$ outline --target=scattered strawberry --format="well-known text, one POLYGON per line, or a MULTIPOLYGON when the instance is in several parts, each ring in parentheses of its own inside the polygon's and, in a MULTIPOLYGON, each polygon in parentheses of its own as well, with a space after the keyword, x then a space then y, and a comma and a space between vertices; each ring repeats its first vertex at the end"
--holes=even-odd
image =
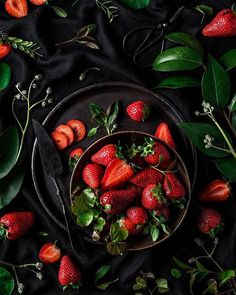
POLYGON ((74 141, 74 134, 72 128, 64 124, 62 124, 58 126, 55 130, 57 132, 63 133, 68 139, 68 145, 72 144, 74 141))
POLYGON ((81 274, 78 268, 71 259, 68 255, 66 255, 62 257, 58 274, 58 280, 61 286, 67 286, 71 285, 73 288, 79 288, 81 279, 81 274))
POLYGON ((58 150, 63 150, 67 147, 69 142, 68 143, 68 139, 67 136, 63 133, 55 131, 54 130, 51 134, 51 137, 58 150))
POLYGON ((141 224, 141 225, 146 223, 147 219, 147 213, 145 209, 141 207, 135 206, 131 207, 130 207, 126 212, 127 217, 131 220, 130 221, 137 225, 141 224))
POLYGON ((103 170, 101 166, 95 163, 90 163, 85 166, 83 170, 82 175, 84 182, 90 187, 94 189, 96 189, 100 186, 102 177, 103 177, 103 170))
POLYGON ((114 158, 109 164, 106 169, 101 184, 102 182, 102 188, 105 190, 113 188, 118 187, 126 182, 133 176, 134 172, 131 166, 128 164, 123 160, 119 158, 114 158))
POLYGON ((209 208, 199 208, 198 212, 199 214, 197 224, 199 231, 205 234, 209 234, 211 237, 215 237, 218 232, 222 229, 222 222, 221 224, 222 219, 220 213, 213 209, 209 208))
POLYGON ((139 100, 132 103, 127 107, 126 111, 129 117, 133 120, 139 122, 144 121, 148 118, 150 111, 150 106, 147 105, 144 101, 140 100, 139 100))
POLYGON ((61 256, 61 250, 57 247, 55 243, 48 242, 43 245, 39 253, 39 258, 43 263, 47 264, 51 264, 56 262, 59 261, 59 260, 61 256))
POLYGON ((143 189, 141 200, 142 205, 144 208, 152 210, 160 208, 166 200, 164 197, 161 187, 161 184, 151 184, 147 186, 143 189))
POLYGON ((5 9, 8 14, 14 17, 19 18, 26 16, 28 14, 28 10, 27 1, 25 0, 7 0, 5 3, 5 9))
POLYGON ((35 217, 33 213, 28 211, 24 211, 22 212, 14 212, 8 213, 1 217, 0 222, 0 234, 2 238, 5 238, 9 240, 17 240, 19 239, 27 233, 33 226, 35 222, 35 217))
POLYGON ((178 178, 174 173, 168 172, 167 174, 166 172, 165 178, 163 183, 162 188, 167 198, 167 199, 171 200, 175 199, 179 199, 185 196, 185 189, 184 187, 178 178))
POLYGON ((134 176, 130 179, 130 181, 131 183, 136 185, 139 187, 144 188, 149 185, 152 184, 156 184, 162 182, 164 178, 163 174, 154 168, 150 167, 147 167, 140 171, 134 176))
POLYGON ((39 6, 47 3, 47 0, 30 0, 31 3, 37 6, 39 6))
POLYGON ((130 186, 129 188, 122 190, 111 190, 102 194, 100 198, 100 203, 104 208, 106 213, 113 214, 118 214, 122 212, 135 200, 137 193, 135 186, 130 186))
POLYGON ((84 152, 84 149, 80 147, 78 148, 77 148, 71 151, 69 157, 71 158, 75 158, 79 159, 84 152))
POLYGON ((231 191, 231 189, 228 183, 223 180, 215 180, 211 182, 200 192, 200 193, 198 196, 199 200, 205 202, 219 202, 227 200, 229 198, 231 191))
POLYGON ((12 49, 11 45, 7 44, 1 44, 0 47, 0 60, 2 59, 9 54, 12 49))
POLYGON ((170 131, 168 126, 167 123, 163 122, 157 126, 155 133, 155 137, 156 137, 162 140, 172 147, 174 149, 176 149, 176 146, 170 131))
POLYGON ((126 229, 126 231, 127 229, 130 236, 135 235, 139 233, 140 233, 141 229, 141 227, 140 226, 133 223, 128 217, 124 217, 121 221, 122 225, 122 227, 126 229))
POLYGON ((202 32, 204 36, 211 37, 227 37, 236 35, 236 16, 235 12, 230 9, 222 9, 208 25, 204 27, 202 32))
POLYGON ((117 149, 115 144, 108 144, 103 147, 91 157, 92 162, 102 165, 107 166, 112 160, 116 158, 116 155, 117 149))
POLYGON ((72 128, 72 129, 74 133, 75 141, 77 141, 78 142, 83 140, 86 135, 86 130, 85 126, 83 122, 79 120, 74 120, 76 119, 68 121, 66 125, 67 125, 72 128))

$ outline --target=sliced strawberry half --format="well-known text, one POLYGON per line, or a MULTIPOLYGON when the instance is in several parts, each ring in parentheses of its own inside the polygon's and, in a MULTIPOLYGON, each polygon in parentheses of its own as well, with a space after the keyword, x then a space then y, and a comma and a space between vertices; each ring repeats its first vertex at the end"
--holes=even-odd
POLYGON ((69 143, 67 136, 63 133, 56 131, 55 131, 51 133, 51 137, 58 150, 64 150, 68 145, 68 141, 69 143))
POLYGON ((68 139, 68 145, 71 145, 74 141, 74 133, 72 129, 72 128, 67 125, 63 124, 59 125, 55 130, 57 132, 58 132, 62 133, 66 135, 68 139))
POLYGON ((26 16, 28 14, 28 10, 27 1, 25 0, 7 0, 5 3, 5 9, 9 15, 14 16, 12 17, 20 18, 26 16))
POLYGON ((47 264, 51 264, 56 262, 59 261, 59 260, 61 256, 61 250, 57 247, 55 243, 49 242, 45 244, 44 244, 41 249, 39 253, 39 258, 43 263, 47 264))
POLYGON ((47 3, 47 0, 30 0, 31 3, 37 6, 43 5, 43 4, 47 3))
POLYGON ((162 140, 168 144, 174 149, 176 149, 176 146, 167 123, 163 122, 157 126, 155 133, 155 137, 156 137, 162 140))
POLYGON ((84 139, 84 138, 86 135, 86 128, 83 122, 79 120, 74 119, 69 121, 68 121, 66 125, 67 125, 72 128, 72 129, 74 133, 75 141, 79 142, 84 139))

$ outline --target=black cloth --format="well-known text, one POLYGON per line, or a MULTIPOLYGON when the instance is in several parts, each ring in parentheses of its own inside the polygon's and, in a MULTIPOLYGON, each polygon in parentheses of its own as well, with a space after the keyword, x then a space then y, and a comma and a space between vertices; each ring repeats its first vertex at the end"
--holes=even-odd
MULTIPOLYGON (((44 95, 44 91, 49 85, 53 90, 54 104, 46 109, 38 108, 32 113, 32 117, 42 122, 51 109, 66 96, 76 90, 95 83, 107 81, 120 81, 133 82, 151 88, 168 75, 148 69, 142 69, 134 65, 131 59, 125 55, 122 49, 122 39, 129 30, 144 24, 153 25, 166 21, 180 6, 185 5, 185 9, 178 19, 171 27, 171 31, 184 31, 198 37, 210 53, 217 58, 224 52, 236 46, 235 38, 219 39, 208 39, 201 36, 201 19, 202 15, 192 8, 196 5, 205 3, 212 6, 216 12, 223 8, 231 6, 232 1, 212 1, 152 0, 150 6, 146 9, 138 11, 129 9, 123 5, 118 0, 113 2, 119 7, 119 15, 111 25, 104 14, 98 10, 94 0, 81 0, 73 7, 71 1, 54 1, 68 11, 68 17, 63 19, 56 16, 50 8, 46 6, 36 8, 31 5, 29 15, 21 19, 15 19, 7 15, 4 11, 4 0, 1 5, 0 27, 4 28, 9 35, 37 42, 41 48, 44 58, 38 58, 34 60, 19 51, 15 50, 4 60, 11 65, 12 77, 9 87, 0 93, 0 131, 14 122, 11 112, 11 101, 15 92, 14 85, 18 82, 28 83, 34 75, 39 73, 43 75, 43 79, 38 88, 34 90, 33 100, 37 101, 44 95), (58 47, 55 44, 73 37, 81 27, 91 23, 97 23, 98 27, 96 37, 101 47, 100 51, 92 50, 78 44, 73 43, 58 47), (92 65, 101 68, 101 72, 91 72, 82 83, 78 78, 81 72, 92 65)), ((47 241, 58 240, 63 252, 72 256, 82 270, 83 276, 83 286, 79 294, 101 294, 94 286, 94 274, 96 269, 103 264, 111 264, 110 280, 119 277, 119 282, 109 288, 104 294, 133 294, 131 286, 140 269, 153 272, 159 277, 164 277, 168 279, 171 289, 170 294, 178 295, 189 294, 187 276, 177 280, 171 278, 170 269, 174 266, 172 255, 184 260, 195 255, 198 250, 193 241, 197 234, 192 216, 194 205, 194 194, 191 208, 183 227, 170 239, 161 245, 151 249, 138 252, 130 252, 118 257, 112 257, 107 254, 103 247, 86 244, 87 259, 85 259, 82 252, 80 261, 76 258, 71 250, 66 233, 52 221, 45 211, 38 199, 33 186, 30 167, 30 163, 34 134, 30 125, 21 161, 27 166, 27 172, 22 191, 12 203, 1 211, 1 215, 14 210, 31 210, 36 213, 37 221, 33 231, 18 241, 4 241, 0 246, 0 255, 1 259, 19 264, 38 260, 38 253, 41 246, 47 241), (42 237, 38 235, 38 231, 48 232, 49 237, 42 237)), ((236 228, 235 201, 230 201, 219 208, 225 217, 226 228, 221 239, 221 244, 217 251, 217 258, 224 267, 235 267, 236 260, 235 243, 236 228)), ((26 294, 42 295, 62 294, 57 281, 58 263, 44 268, 44 279, 40 281, 26 271, 22 271, 20 275, 21 280, 28 286, 26 294)), ((177 106, 188 119, 193 119, 193 112, 200 108, 201 100, 200 90, 184 89, 186 90, 160 90, 160 92, 177 106)), ((199 155, 198 175, 195 192, 215 176, 213 166, 203 156, 199 155)), ((234 83, 235 71, 230 71, 234 83)), ((77 292, 68 290, 66 294, 76 294, 77 292)), ((135 41, 140 42, 138 34, 135 41)), ((14 294, 18 294, 15 289, 14 294)))

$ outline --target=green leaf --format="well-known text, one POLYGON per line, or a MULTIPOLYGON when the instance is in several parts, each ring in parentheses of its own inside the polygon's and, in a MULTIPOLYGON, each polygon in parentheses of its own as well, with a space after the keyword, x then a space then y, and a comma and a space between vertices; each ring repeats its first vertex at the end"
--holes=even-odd
POLYGON ((173 268, 172 267, 171 272, 172 277, 177 278, 177 279, 181 277, 182 275, 180 271, 177 269, 173 268))
POLYGON ((158 288, 159 293, 165 293, 169 291, 168 283, 166 279, 160 278, 156 279, 155 281, 158 288))
POLYGON ((122 0, 122 1, 127 7, 135 9, 141 9, 147 7, 150 3, 151 0, 122 0))
POLYGON ((95 277, 95 283, 106 275, 109 271, 111 267, 109 266, 111 265, 105 265, 101 266, 96 272, 95 277))
POLYGON ((126 243, 124 242, 109 242, 108 244, 107 242, 106 248, 109 254, 117 256, 118 255, 119 255, 123 254, 126 249, 126 243))
POLYGON ((186 270, 193 270, 194 268, 186 264, 174 257, 172 257, 175 262, 181 269, 186 270))
POLYGON ((184 47, 180 46, 182 47, 177 47, 168 49, 159 54, 156 58, 153 65, 153 69, 156 71, 177 71, 192 70, 197 68, 201 66, 202 64, 202 59, 201 55, 197 52, 187 47, 184 47))
POLYGON ((209 56, 209 59, 207 67, 203 75, 202 82, 202 93, 204 100, 208 102, 213 106, 219 109, 223 109, 227 104, 229 100, 230 96, 231 88, 230 80, 228 75, 220 64, 211 56, 209 56))
POLYGON ((0 63, 0 91, 6 88, 8 85, 10 81, 11 75, 11 71, 9 65, 5 63, 1 62, 0 63))
POLYGON ((62 8, 57 6, 50 6, 52 5, 48 6, 51 7, 58 16, 62 18, 66 18, 68 16, 66 11, 62 8))
POLYGON ((194 9, 205 15, 212 15, 213 13, 213 11, 212 7, 211 7, 207 5, 197 5, 199 6, 195 6, 194 9))
POLYGON ((117 101, 111 105, 108 110, 109 112, 108 121, 108 125, 111 125, 116 121, 119 110, 119 104, 118 106, 119 101, 117 101))
POLYGON ((157 240, 159 236, 159 230, 155 225, 151 225, 150 230, 150 234, 153 242, 154 241, 155 242, 157 240))
POLYGON ((118 222, 114 223, 113 223, 110 228, 110 234, 112 242, 121 242, 125 240, 128 236, 128 230, 121 228, 118 222))
POLYGON ((73 213, 73 214, 78 215, 80 211, 88 211, 93 208, 97 200, 96 196, 94 192, 91 188, 87 188, 83 190, 80 195, 75 198, 72 203, 71 209, 73 213))
POLYGON ((205 154, 212 157, 223 157, 227 156, 227 153, 217 150, 213 148, 205 148, 205 143, 203 142, 205 135, 209 134, 210 136, 214 137, 214 145, 218 146, 222 146, 222 144, 224 140, 219 130, 214 125, 206 123, 197 123, 194 122, 190 123, 182 123, 178 125, 182 128, 184 132, 198 149, 205 154))
POLYGON ((12 294, 15 284, 14 279, 10 272, 9 272, 4 268, 0 266, 0 286, 1 294, 4 295, 8 295, 12 294))
POLYGON ((96 221, 96 222, 93 227, 95 231, 99 232, 100 234, 103 230, 104 226, 106 223, 105 219, 103 217, 99 217, 96 221))
POLYGON ((219 60, 219 61, 226 71, 228 71, 236 67, 236 49, 232 49, 228 51, 223 54, 219 60))
POLYGON ((1 179, 0 180, 0 209, 1 209, 8 205, 16 196, 19 192, 22 185, 25 173, 24 169, 20 167, 16 167, 5 177, 1 179))
POLYGON ((218 274, 218 279, 222 282, 220 282, 219 286, 222 286, 223 285, 231 279, 235 277, 236 275, 235 270, 231 269, 227 269, 229 270, 224 270, 218 274))
POLYGON ((200 81, 194 78, 186 76, 175 76, 165 79, 158 84, 155 88, 165 88, 176 89, 189 87, 193 87, 200 86, 200 81))
POLYGON ((82 212, 81 210, 77 216, 77 224, 81 226, 82 227, 86 227, 90 225, 92 223, 93 219, 93 213, 92 211, 88 211, 82 212))
POLYGON ((185 46, 189 47, 197 52, 202 56, 203 56, 203 48, 200 42, 194 37, 186 33, 182 32, 174 32, 165 36, 166 39, 172 42, 185 46))
POLYGON ((92 137, 96 134, 98 129, 100 126, 96 126, 98 127, 91 128, 88 133, 87 135, 88 137, 92 137))
POLYGON ((204 267, 197 259, 196 261, 196 265, 199 272, 200 272, 206 273, 204 272, 209 273, 209 270, 204 267))
POLYGON ((196 280, 197 273, 191 273, 190 284, 190 293, 193 295, 194 295, 193 290, 193 286, 196 280))
POLYGON ((230 112, 232 112, 236 111, 236 93, 235 93, 230 103, 229 107, 228 107, 230 112))
POLYGON ((16 163, 17 153, 18 155, 19 144, 19 140, 18 133, 16 127, 11 127, 3 132, 0 136, 0 179, 4 177, 9 173, 16 163))
POLYGON ((227 179, 232 181, 236 181, 236 159, 231 158, 228 158, 224 159, 220 159, 216 160, 216 165, 218 169, 227 179))
POLYGON ((108 282, 103 283, 96 286, 97 288, 101 290, 105 290, 112 284, 118 281, 120 279, 117 278, 116 280, 108 282))
POLYGON ((213 279, 209 279, 207 283, 208 286, 207 290, 202 294, 206 294, 207 292, 207 291, 211 293, 212 294, 218 295, 216 294, 218 294, 217 281, 213 279))

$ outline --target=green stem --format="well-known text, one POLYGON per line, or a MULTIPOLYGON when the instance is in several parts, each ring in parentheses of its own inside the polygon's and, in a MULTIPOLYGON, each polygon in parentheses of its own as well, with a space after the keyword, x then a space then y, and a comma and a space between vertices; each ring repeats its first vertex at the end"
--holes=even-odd
POLYGON ((211 144, 211 147, 220 151, 227 152, 225 153, 231 154, 231 151, 227 149, 216 146, 211 144))
POLYGON ((235 137, 236 137, 236 132, 232 126, 230 120, 230 116, 231 115, 227 116, 225 109, 223 112, 224 117, 230 128, 235 137))
POLYGON ((14 106, 16 99, 13 99, 12 102, 12 112, 15 119, 16 120, 21 131, 23 134, 23 127, 20 122, 15 112, 14 107, 14 106))
POLYGON ((208 252, 208 251, 203 244, 201 246, 204 251, 214 264, 218 267, 220 271, 223 271, 223 269, 211 255, 212 254, 208 252))

